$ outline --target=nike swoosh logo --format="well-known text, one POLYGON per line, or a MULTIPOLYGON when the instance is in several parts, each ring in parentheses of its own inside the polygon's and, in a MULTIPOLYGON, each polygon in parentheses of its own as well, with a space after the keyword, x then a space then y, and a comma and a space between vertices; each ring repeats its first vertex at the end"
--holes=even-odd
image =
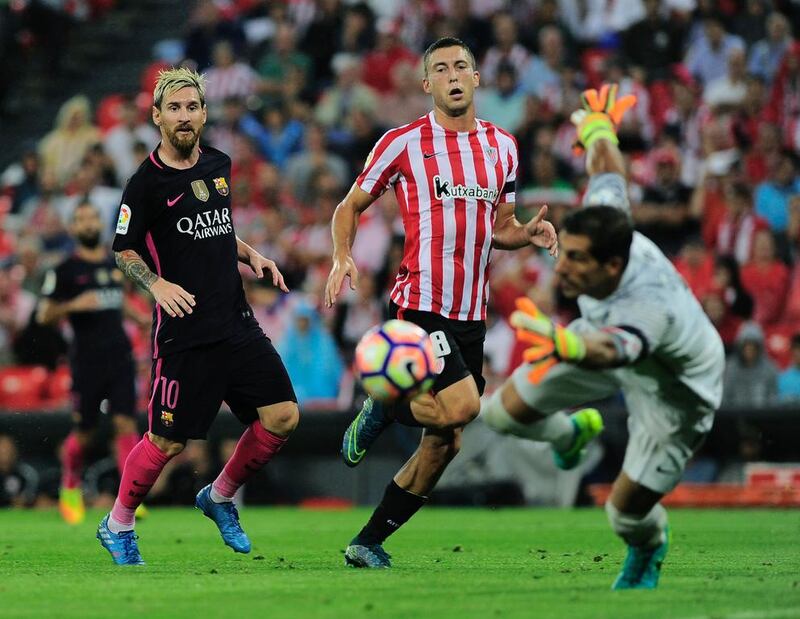
POLYGON ((174 206, 185 194, 185 192, 183 193, 171 200, 167 198, 167 206, 170 207, 174 206))
POLYGON ((423 159, 428 159, 432 157, 436 156, 436 153, 423 153, 423 159))
POLYGON ((659 465, 656 466, 656 471, 660 473, 669 475, 678 473, 678 471, 676 470, 672 470, 666 469, 663 467, 659 465))

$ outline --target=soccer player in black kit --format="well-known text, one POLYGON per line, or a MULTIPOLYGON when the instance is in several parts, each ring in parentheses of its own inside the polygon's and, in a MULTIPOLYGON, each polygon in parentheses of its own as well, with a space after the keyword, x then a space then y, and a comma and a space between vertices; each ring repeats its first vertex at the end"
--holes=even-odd
MULTIPOLYGON (((101 218, 96 208, 89 202, 77 204, 72 216, 71 231, 77 243, 76 252, 46 275, 42 291, 43 298, 37 310, 37 320, 44 324, 55 324, 67 316, 74 335, 70 350, 74 428, 65 440, 61 452, 62 473, 59 496, 59 511, 69 525, 83 522, 85 511, 81 490, 84 453, 93 439, 98 424, 101 402, 107 398, 113 421, 115 448, 118 468, 121 476, 126 458, 138 440, 135 416, 135 368, 130 344, 122 324, 124 305, 123 276, 110 253, 101 243, 101 218)), ((142 321, 146 319, 129 310, 128 314, 142 321)))
POLYGON ((154 92, 152 119, 161 131, 162 141, 141 165, 124 190, 113 247, 118 265, 125 274, 154 297, 152 391, 148 406, 149 430, 128 456, 114 508, 98 525, 97 537, 118 565, 143 565, 134 532, 134 513, 168 461, 182 450, 187 440, 204 438, 223 401, 247 427, 218 478, 198 493, 195 505, 216 523, 224 542, 238 552, 248 553, 252 545, 240 525, 238 513, 232 501, 235 491, 276 454, 300 420, 292 383, 279 356, 258 325, 246 301, 236 261, 247 264, 259 278, 270 272, 273 284, 288 292, 277 266, 234 235, 231 213, 231 159, 219 150, 200 145, 199 138, 207 117, 203 76, 184 68, 161 71, 154 92))

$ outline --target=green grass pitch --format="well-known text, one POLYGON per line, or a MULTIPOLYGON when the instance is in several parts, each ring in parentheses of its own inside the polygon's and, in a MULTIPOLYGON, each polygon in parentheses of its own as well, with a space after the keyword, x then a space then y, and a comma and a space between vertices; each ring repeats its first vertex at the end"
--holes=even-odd
POLYGON ((0 511, 0 617, 107 618, 319 618, 512 618, 620 619, 639 617, 650 619, 800 619, 800 511, 708 511, 670 510, 673 539, 657 592, 613 592, 608 589, 624 557, 624 548, 608 528, 603 510, 595 509, 566 511, 535 509, 425 509, 385 544, 396 566, 389 570, 357 570, 343 568, 342 548, 370 513, 366 510, 320 511, 244 507, 241 520, 254 545, 250 555, 237 555, 223 545, 212 522, 193 509, 156 509, 136 528, 147 567, 118 568, 93 536, 101 513, 92 511, 84 524, 70 529, 51 511, 0 511))

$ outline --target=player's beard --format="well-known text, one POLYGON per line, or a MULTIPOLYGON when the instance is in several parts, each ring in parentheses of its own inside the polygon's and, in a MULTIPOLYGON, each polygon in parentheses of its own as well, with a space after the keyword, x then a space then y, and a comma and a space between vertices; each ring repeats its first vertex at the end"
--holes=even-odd
POLYGON ((84 233, 77 236, 77 240, 81 246, 87 249, 95 249, 99 245, 100 241, 100 235, 99 231, 93 231, 84 233))
POLYGON ((199 138, 199 132, 194 130, 191 126, 185 126, 181 127, 177 127, 174 131, 167 129, 167 136, 171 144, 178 152, 182 158, 187 159, 191 154, 199 138), (183 137, 177 132, 181 129, 189 129, 193 132, 190 137, 183 137))

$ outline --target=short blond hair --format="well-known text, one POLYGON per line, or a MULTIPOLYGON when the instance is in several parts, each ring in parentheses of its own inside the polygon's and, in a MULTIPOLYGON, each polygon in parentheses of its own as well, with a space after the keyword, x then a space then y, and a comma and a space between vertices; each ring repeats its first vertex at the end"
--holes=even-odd
POLYGON ((165 97, 185 87, 191 87, 197 90, 200 100, 201 105, 205 106, 205 77, 194 70, 184 67, 158 71, 160 72, 154 89, 153 96, 154 100, 153 105, 159 109, 165 97))

